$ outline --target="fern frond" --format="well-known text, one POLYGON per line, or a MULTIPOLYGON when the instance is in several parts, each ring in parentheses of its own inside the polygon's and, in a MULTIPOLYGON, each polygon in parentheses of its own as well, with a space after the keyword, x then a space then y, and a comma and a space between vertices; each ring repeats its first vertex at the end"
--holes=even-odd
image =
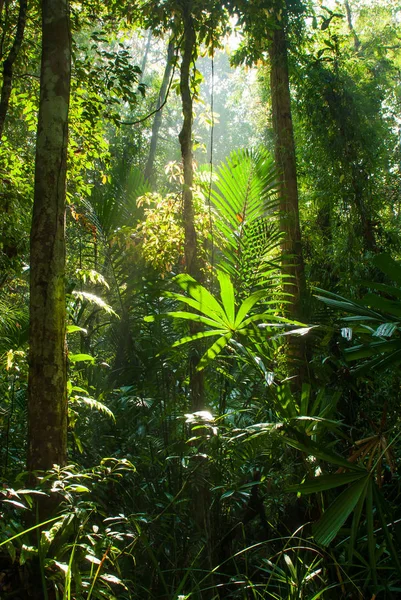
POLYGON ((79 404, 95 410, 102 413, 110 418, 115 422, 115 418, 114 414, 105 404, 90 397, 80 396, 77 395, 70 398, 70 402, 79 404))

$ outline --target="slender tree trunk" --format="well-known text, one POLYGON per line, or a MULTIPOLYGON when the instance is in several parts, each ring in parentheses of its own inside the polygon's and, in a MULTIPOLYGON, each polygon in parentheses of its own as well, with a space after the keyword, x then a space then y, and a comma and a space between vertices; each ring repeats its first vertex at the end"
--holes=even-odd
MULTIPOLYGON (((182 157, 184 177, 183 200, 183 216, 185 237, 184 244, 186 272, 199 282, 203 282, 198 253, 197 237, 194 223, 193 186, 194 173, 193 168, 192 128, 193 120, 193 104, 190 86, 190 72, 196 53, 196 35, 191 10, 191 0, 182 0, 182 11, 184 31, 184 38, 180 77, 180 86, 183 116, 183 125, 179 137, 182 157)), ((193 479, 191 491, 193 514, 199 533, 207 538, 206 547, 200 563, 202 567, 206 561, 206 570, 211 570, 212 553, 211 542, 210 507, 209 465, 206 459, 199 454, 196 460, 196 472, 193 479)), ((195 412, 205 408, 204 378, 203 371, 196 371, 200 356, 193 351, 190 356, 189 365, 189 372, 191 403, 191 411, 195 412)), ((191 322, 189 327, 191 336, 201 330, 197 323, 191 322)), ((212 596, 212 592, 204 591, 205 600, 212 596)))
MULTIPOLYGON (((187 273, 201 283, 202 277, 198 254, 197 237, 194 222, 195 218, 193 200, 193 155, 192 140, 193 104, 190 86, 190 72, 196 50, 196 35, 191 10, 191 3, 184 1, 183 6, 184 42, 180 76, 180 86, 183 116, 183 125, 179 137, 182 157, 184 177, 183 200, 183 215, 185 238, 184 244, 185 264, 187 273)), ((199 357, 193 354, 190 361, 191 410, 196 411, 204 408, 204 385, 203 372, 197 372, 196 367, 199 361, 199 357)), ((190 323, 190 334, 195 333, 199 330, 196 323, 190 323)))
POLYGON ((271 69, 271 84, 273 129, 275 141, 275 156, 276 164, 279 174, 279 186, 281 225, 284 236, 282 247, 284 275, 290 276, 285 284, 285 291, 291 294, 289 308, 289 312, 293 318, 301 318, 302 314, 301 303, 301 296, 305 288, 305 279, 299 216, 297 180, 295 147, 292 120, 286 40, 285 31, 281 26, 272 32, 269 50, 271 69))
POLYGON ((354 46, 356 52, 360 49, 361 44, 357 34, 354 28, 352 18, 352 14, 350 4, 348 0, 344 0, 344 4, 346 11, 348 27, 353 37, 354 41, 354 46))
POLYGON ((150 147, 149 153, 145 169, 144 177, 152 183, 154 179, 154 162, 156 153, 159 131, 161 126, 162 118, 162 109, 160 108, 164 101, 171 76, 173 65, 172 63, 174 55, 174 42, 171 40, 168 45, 167 60, 157 104, 157 111, 154 117, 150 147))
POLYGON ((67 447, 66 351, 65 338, 65 195, 71 60, 71 47, 68 0, 42 0, 42 50, 40 96, 36 150, 34 203, 31 233, 30 278, 30 343, 28 397, 28 452, 27 465, 29 471, 48 469, 54 464, 64 465, 66 461, 67 447))
POLYGON ((152 36, 152 30, 149 30, 148 35, 145 51, 142 61, 141 68, 141 73, 140 82, 142 82, 143 81, 145 69, 147 64, 147 60, 150 48, 152 36))
POLYGON ((3 132, 5 120, 7 115, 12 88, 13 67, 16 60, 23 40, 27 11, 27 0, 19 0, 19 12, 15 36, 13 44, 6 59, 3 61, 3 78, 0 101, 0 140, 1 140, 3 132))

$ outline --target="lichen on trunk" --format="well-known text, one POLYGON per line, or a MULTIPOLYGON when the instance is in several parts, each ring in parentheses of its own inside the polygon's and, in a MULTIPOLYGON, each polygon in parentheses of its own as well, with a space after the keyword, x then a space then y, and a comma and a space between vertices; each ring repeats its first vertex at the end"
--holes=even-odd
POLYGON ((48 469, 54 464, 65 465, 67 452, 66 346, 65 341, 66 318, 65 297, 65 194, 71 59, 71 47, 68 0, 42 0, 42 49, 40 95, 36 148, 34 201, 30 243, 30 336, 28 402, 28 450, 27 465, 29 471, 48 469))
POLYGON ((295 147, 291 111, 291 106, 286 39, 285 31, 282 25, 272 30, 269 48, 273 130, 275 146, 275 158, 279 176, 279 188, 281 228, 284 234, 282 246, 283 258, 283 271, 288 277, 284 285, 285 291, 289 293, 289 314, 297 319, 302 318, 301 298, 305 289, 304 263, 303 259, 299 213, 295 147))

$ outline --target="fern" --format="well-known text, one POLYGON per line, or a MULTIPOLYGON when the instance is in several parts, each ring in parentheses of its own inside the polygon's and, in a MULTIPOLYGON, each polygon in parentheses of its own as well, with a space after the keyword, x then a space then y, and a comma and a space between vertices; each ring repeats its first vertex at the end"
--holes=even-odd
POLYGON ((106 303, 103 299, 96 295, 91 293, 82 291, 75 290, 71 293, 82 302, 86 301, 90 303, 94 304, 103 310, 107 313, 118 317, 117 313, 113 310, 111 306, 106 303))
POLYGON ((218 169, 211 195, 215 212, 215 227, 217 234, 217 245, 222 253, 220 267, 230 274, 237 289, 243 293, 248 292, 271 276, 272 268, 277 274, 277 265, 272 260, 281 238, 274 212, 278 207, 276 184, 276 173, 273 160, 265 150, 251 151, 242 149, 231 153, 225 163, 218 169))
POLYGON ((96 410, 101 413, 102 413, 110 418, 115 422, 115 417, 113 412, 103 403, 94 399, 94 398, 84 396, 80 396, 76 396, 70 397, 70 402, 79 404, 79 405, 88 407, 88 408, 96 410))

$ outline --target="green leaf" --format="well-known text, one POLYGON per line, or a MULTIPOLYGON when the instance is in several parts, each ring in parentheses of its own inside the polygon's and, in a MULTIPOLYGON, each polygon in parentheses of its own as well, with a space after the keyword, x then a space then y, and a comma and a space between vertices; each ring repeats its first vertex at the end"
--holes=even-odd
POLYGON ((68 491, 71 491, 79 493, 89 493, 90 491, 91 490, 87 487, 80 484, 72 484, 67 486, 64 488, 68 491))
POLYGON ((260 291, 252 294, 244 300, 238 310, 235 320, 235 328, 239 327, 249 312, 254 306, 256 303, 266 296, 266 291, 260 291))
MULTIPOLYGON (((220 321, 209 318, 199 314, 182 311, 172 311, 164 314, 164 316, 189 320, 202 323, 210 326, 214 328, 220 328, 226 324, 220 321)), ((227 327, 224 327, 225 331, 227 331, 227 327)))
POLYGON ((201 313, 210 316, 211 312, 213 316, 218 315, 224 319, 226 316, 222 307, 214 297, 205 287, 201 285, 192 277, 186 274, 178 274, 173 280, 197 302, 201 313))
POLYGON ((231 324, 234 328, 235 316, 235 307, 234 288, 229 275, 223 271, 219 271, 218 274, 218 281, 219 279, 221 297, 227 319, 231 324))
POLYGON ((192 335, 186 336, 175 342, 171 347, 176 347, 195 340, 202 339, 208 337, 225 334, 227 333, 227 329, 221 330, 216 329, 211 331, 199 332, 192 335))
POLYGON ((68 359, 71 363, 82 362, 89 362, 94 363, 95 359, 94 357, 88 354, 81 353, 79 354, 70 354, 68 355, 68 359))
POLYGON ((387 253, 383 253, 378 255, 373 258, 373 263, 384 273, 393 281, 400 285, 401 285, 401 265, 397 262, 387 253))
POLYGON ((220 354, 231 338, 233 334, 228 333, 217 340, 205 353, 202 357, 197 367, 197 371, 203 370, 208 363, 212 360, 219 354, 220 354))
POLYGON ((103 403, 94 399, 94 398, 77 395, 77 396, 70 398, 70 401, 87 406, 87 407, 98 411, 104 414, 110 418, 115 422, 115 417, 113 412, 103 403))
POLYGON ((286 443, 310 456, 314 456, 329 463, 338 465, 347 468, 347 469, 361 471, 361 468, 353 463, 351 463, 339 455, 331 452, 326 449, 312 440, 307 436, 300 433, 301 432, 294 431, 294 433, 297 437, 297 439, 286 437, 283 438, 286 443))
POLYGON ((67 333, 81 332, 85 334, 87 334, 87 329, 74 325, 68 325, 66 328, 66 333, 69 334, 67 333))
POLYGON ((108 313, 118 317, 117 313, 113 310, 111 306, 106 303, 103 299, 96 295, 88 292, 73 290, 72 294, 82 302, 85 301, 96 305, 103 310, 108 313))
POLYGON ((349 473, 326 475, 319 476, 310 481, 299 484, 292 485, 286 488, 286 492, 295 492, 305 494, 310 494, 324 491, 342 486, 367 477, 366 471, 356 472, 354 471, 349 473))
POLYGON ((374 308, 382 312, 394 317, 394 319, 398 321, 398 319, 401 315, 401 303, 398 301, 394 301, 375 294, 370 293, 365 295, 363 299, 363 303, 367 306, 374 308))
POLYGON ((371 475, 367 474, 365 476, 352 484, 348 489, 344 490, 334 502, 324 513, 320 520, 313 526, 313 532, 316 542, 325 546, 329 544, 334 539, 345 522, 361 498, 366 495, 371 475))

